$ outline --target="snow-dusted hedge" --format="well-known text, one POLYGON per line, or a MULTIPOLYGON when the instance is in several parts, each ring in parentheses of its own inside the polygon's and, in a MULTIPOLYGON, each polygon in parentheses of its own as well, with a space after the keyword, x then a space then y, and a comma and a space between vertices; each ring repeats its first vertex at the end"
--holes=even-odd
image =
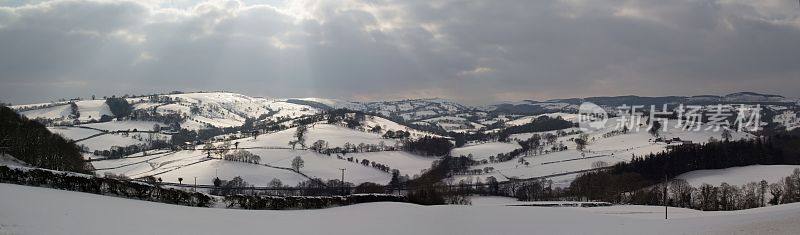
POLYGON ((109 195, 127 198, 190 206, 207 207, 213 203, 213 198, 207 195, 201 193, 184 191, 176 189, 158 187, 144 182, 132 181, 109 178, 102 178, 68 172, 62 172, 30 168, 21 168, 4 166, 0 166, 0 182, 43 187, 105 195, 109 195))
POLYGON ((382 194, 354 194, 345 196, 260 196, 246 195, 236 195, 226 196, 224 200, 227 208, 252 209, 267 209, 274 210, 297 209, 316 209, 372 202, 407 202, 405 196, 382 194))

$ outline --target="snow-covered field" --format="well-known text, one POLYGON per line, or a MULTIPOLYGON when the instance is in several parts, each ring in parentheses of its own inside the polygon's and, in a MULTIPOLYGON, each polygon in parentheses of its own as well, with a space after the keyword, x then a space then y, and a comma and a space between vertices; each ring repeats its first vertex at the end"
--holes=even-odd
POLYGON ((105 102, 105 100, 86 100, 82 101, 76 102, 80 115, 79 120, 81 121, 100 120, 103 115, 113 116, 108 106, 105 102))
MULTIPOLYGON (((389 139, 384 139, 378 134, 359 131, 339 126, 327 124, 317 124, 309 127, 306 136, 306 145, 309 146, 318 140, 324 140, 328 143, 330 148, 337 147, 341 147, 348 143, 357 145, 361 143, 378 145, 381 142, 388 146, 394 145, 396 141, 389 139)), ((288 143, 295 139, 296 128, 291 128, 278 132, 260 135, 254 140, 251 138, 247 138, 240 140, 240 147, 259 147, 272 146, 289 147, 288 143)))
POLYGON ((127 136, 124 136, 120 134, 106 134, 82 141, 76 143, 76 144, 86 146, 89 151, 100 150, 108 150, 114 146, 123 147, 127 146, 134 145, 146 144, 146 141, 132 138, 134 135, 138 135, 145 136, 142 138, 147 138, 147 134, 137 134, 139 133, 127 136))
POLYGON ((154 131, 154 125, 165 126, 165 124, 156 122, 146 121, 118 121, 114 120, 109 122, 95 123, 86 124, 82 125, 88 127, 102 130, 111 131, 126 131, 130 130, 145 131, 154 131))
MULTIPOLYGON (((211 185, 215 177, 228 180, 239 175, 250 184, 258 186, 266 186, 274 178, 281 180, 284 184, 295 186, 298 182, 308 180, 301 175, 285 169, 272 168, 267 166, 214 159, 209 159, 204 151, 187 150, 140 157, 97 161, 92 163, 99 174, 111 173, 136 178, 150 175, 160 177, 166 182, 178 182, 177 178, 191 179, 197 178, 199 184, 211 185)), ((370 182, 385 184, 389 182, 391 175, 371 167, 325 155, 303 150, 273 149, 249 149, 248 151, 261 156, 261 163, 277 167, 290 168, 292 159, 297 156, 302 157, 305 166, 299 170, 310 177, 325 179, 338 179, 342 176, 340 169, 346 169, 345 181, 357 183, 370 182)), ((429 168, 431 160, 405 153, 395 152, 375 152, 371 153, 348 154, 347 157, 354 157, 359 160, 366 159, 399 168, 403 174, 411 174, 418 173, 420 169, 429 168)), ((217 154, 211 157, 218 158, 217 154)))
MULTIPOLYGON (((502 181, 512 178, 532 178, 591 169, 594 162, 603 162, 608 165, 612 165, 618 162, 629 161, 634 154, 639 156, 652 153, 658 153, 667 150, 668 144, 661 142, 654 142, 654 138, 645 128, 631 129, 629 133, 604 137, 604 134, 616 130, 616 118, 608 120, 605 127, 589 134, 589 142, 585 152, 576 151, 576 145, 570 139, 578 137, 578 135, 570 135, 558 137, 556 143, 562 143, 569 148, 565 151, 554 152, 537 155, 523 156, 528 165, 521 163, 516 159, 510 161, 485 164, 471 167, 474 169, 484 169, 489 166, 495 171, 479 175, 463 175, 454 177, 455 181, 464 180, 479 180, 483 182, 490 176, 502 181)), ((498 153, 507 153, 516 148, 520 148, 514 141, 506 144, 494 142, 481 144, 454 149, 453 154, 457 156, 473 153, 475 159, 485 159, 498 153)), ((705 130, 706 126, 701 126, 700 131, 678 129, 674 128, 661 132, 662 138, 667 139, 678 138, 696 143, 705 143, 712 137, 716 139, 721 139, 721 131, 705 130)), ((566 187, 576 175, 568 175, 551 178, 555 186, 566 187)), ((752 138, 751 134, 735 131, 731 133, 734 140, 739 139, 752 138)), ((523 139, 530 138, 534 133, 524 133, 511 136, 514 138, 523 139)))
POLYGON ((213 180, 216 176, 224 180, 229 180, 235 177, 239 176, 251 185, 260 186, 268 186, 271 179, 278 179, 285 185, 294 186, 298 183, 307 179, 296 173, 285 170, 272 168, 265 166, 245 163, 220 160, 215 159, 206 161, 183 167, 170 171, 162 171, 163 173, 155 176, 161 178, 167 182, 178 182, 177 178, 183 178, 185 183, 193 183, 194 177, 197 177, 197 183, 204 185, 213 185, 213 180))
POLYGON ((90 129, 73 127, 47 127, 52 132, 58 134, 68 139, 76 140, 88 137, 97 134, 102 133, 99 131, 90 129))
POLYGON ((357 159, 365 159, 387 165, 392 168, 400 170, 403 175, 407 174, 410 176, 421 173, 422 171, 430 168, 433 161, 438 159, 434 157, 425 157, 402 151, 385 151, 383 152, 353 153, 348 154, 344 157, 353 157, 357 159))
POLYGON ((58 105, 58 106, 32 110, 27 111, 20 113, 29 118, 34 119, 38 118, 47 119, 59 119, 68 117, 71 113, 71 105, 58 105))
MULTIPOLYGON (((299 170, 308 176, 327 180, 334 179, 338 179, 342 176, 340 169, 346 169, 345 174, 345 181, 357 184, 365 182, 371 182, 385 184, 389 182, 391 175, 374 168, 362 165, 354 162, 338 159, 334 155, 329 156, 311 151, 291 150, 263 150, 255 149, 250 151, 262 157, 262 162, 270 165, 289 168, 294 157, 299 156, 304 160, 304 167, 299 170)), ((379 154, 383 152, 370 153, 373 154, 379 154)), ((352 156, 348 153, 347 157, 352 156)), ((359 162, 362 159, 358 158, 359 162)))
POLYGON ((633 206, 620 206, 589 208, 552 208, 517 206, 507 206, 503 203, 479 203, 473 206, 423 206, 400 203, 372 203, 318 210, 274 211, 257 211, 188 207, 110 197, 98 195, 16 185, 0 184, 0 190, 4 194, 0 201, 0 233, 9 234, 255 234, 265 233, 290 234, 517 234, 765 234, 800 234, 800 204, 792 204, 732 212, 704 212, 671 208, 673 218, 666 220, 662 218, 663 207, 633 206))
POLYGON ((491 156, 495 156, 500 153, 507 153, 519 148, 520 148, 519 144, 515 143, 491 142, 473 145, 469 145, 462 147, 453 149, 450 155, 457 156, 467 156, 471 154, 473 155, 473 159, 478 160, 487 159, 491 156))
POLYGON ((412 137, 433 136, 439 136, 430 132, 420 131, 415 129, 409 128, 405 126, 384 118, 375 116, 368 116, 363 123, 369 128, 376 126, 380 126, 383 133, 384 133, 390 130, 393 131, 405 131, 410 133, 412 137))
MULTIPOLYGON (((489 174, 454 176, 455 180, 469 179, 485 181, 490 175, 501 181, 511 178, 531 178, 591 169, 595 163, 604 162, 608 165, 630 160, 631 155, 641 155, 666 151, 669 145, 658 141, 643 128, 619 135, 607 136, 603 135, 622 128, 615 126, 620 118, 611 118, 605 127, 589 134, 589 144, 585 152, 578 152, 572 140, 578 136, 576 127, 563 130, 570 134, 557 138, 556 144, 563 144, 569 150, 521 157, 524 163, 517 159, 474 166, 471 169, 495 169, 489 174)), ((242 125, 246 118, 265 118, 261 121, 283 120, 321 113, 320 107, 299 103, 295 100, 251 97, 227 92, 209 92, 162 95, 160 99, 145 97, 128 99, 137 108, 164 114, 179 114, 186 117, 181 124, 182 129, 195 130, 211 127, 232 127, 242 125)), ((242 164, 206 158, 204 153, 197 151, 181 151, 164 156, 156 155, 138 158, 96 161, 92 164, 102 173, 107 172, 135 177, 151 175, 161 176, 172 183, 177 177, 188 178, 198 177, 199 182, 209 183, 213 175, 228 179, 239 175, 252 184, 263 186, 273 178, 281 179, 285 184, 293 184, 305 179, 298 174, 264 166, 242 164)), ((332 99, 300 98, 307 102, 315 102, 334 107, 349 108, 404 118, 421 125, 440 126, 455 132, 474 131, 484 127, 483 122, 503 121, 508 125, 522 125, 544 115, 574 121, 577 116, 566 111, 528 116, 516 114, 490 115, 489 111, 477 111, 447 100, 429 99, 357 103, 332 99)), ((258 135, 256 139, 250 138, 235 139, 240 148, 248 148, 262 158, 262 163, 280 167, 289 167, 292 157, 301 156, 307 163, 301 171, 309 176, 325 179, 338 179, 341 173, 340 168, 345 168, 347 181, 357 183, 368 182, 387 183, 391 174, 369 167, 305 150, 267 149, 289 147, 289 142, 295 139, 296 127, 280 131, 258 135)), ((307 147, 318 140, 325 140, 330 148, 343 146, 347 143, 356 146, 362 143, 372 145, 399 146, 398 140, 381 138, 386 131, 410 131, 412 139, 434 134, 410 128, 385 118, 367 115, 363 126, 357 130, 321 122, 309 126, 306 141, 307 147), (382 131, 374 133, 369 130, 379 125, 382 131)), ((399 170, 404 175, 414 176, 429 168, 434 159, 405 152, 348 153, 344 158, 366 159, 399 170)), ((508 153, 521 147, 514 141, 506 143, 497 142, 473 143, 452 150, 452 156, 472 155, 475 160, 488 160, 492 156, 508 153)), ((107 150, 114 146, 124 146, 147 143, 148 134, 134 134, 130 136, 109 134, 78 142, 89 150, 107 150)), ((671 128, 661 133, 662 137, 669 140, 675 138, 696 143, 705 143, 711 138, 722 139, 719 131, 707 131, 703 125, 698 132, 671 128)), ((152 130, 156 122, 115 120, 110 122, 85 124, 83 126, 109 131, 124 130, 152 130)), ((98 118, 102 115, 111 115, 104 100, 76 100, 80 113, 80 122, 98 118)), ((69 122, 70 104, 53 107, 22 112, 26 116, 48 118, 69 122)), ((53 131, 75 141, 101 132, 74 127, 49 127, 53 131)), ((576 175, 567 175, 550 178, 559 186, 567 186, 576 175)), ((511 140, 526 140, 535 134, 543 135, 547 132, 513 134, 511 140)), ((749 133, 733 132, 733 139, 753 138, 749 133)), ((152 134, 152 137, 168 140, 168 135, 152 134)), ((94 159, 101 158, 87 153, 85 157, 94 159)), ((678 120, 671 120, 668 124, 674 126, 678 120)))
MULTIPOLYGON (((281 180, 285 184, 295 186, 300 181, 308 180, 304 176, 284 169, 271 168, 267 166, 225 161, 217 159, 208 159, 205 152, 188 150, 173 153, 122 159, 111 159, 93 162, 94 166, 100 174, 110 173, 124 175, 134 178, 152 175, 163 179, 168 182, 177 182, 177 178, 191 179, 198 177, 198 184, 210 184, 216 175, 223 179, 230 179, 236 176, 240 176, 249 183, 258 186, 266 186, 274 178, 281 180)), ((383 184, 388 182, 391 175, 372 167, 340 159, 335 155, 330 156, 316 153, 309 150, 271 149, 275 147, 288 148, 290 141, 295 139, 296 128, 260 135, 256 139, 245 138, 232 141, 239 142, 239 147, 261 156, 261 163, 277 167, 291 168, 291 160, 299 155, 306 162, 301 172, 311 177, 327 180, 341 178, 341 169, 346 169, 345 181, 354 183, 373 182, 383 184)), ((310 126, 306 135, 307 146, 318 140, 325 140, 329 147, 343 147, 347 142, 355 146, 362 143, 376 145, 383 143, 387 146, 395 146, 395 140, 381 138, 380 134, 355 130, 339 126, 319 123, 310 126)), ((428 158, 401 151, 384 151, 347 154, 344 158, 352 157, 359 161, 364 159, 385 165, 391 168, 400 170, 402 174, 412 176, 429 167, 436 158, 428 158)), ((104 135, 78 143, 86 145, 90 149, 96 149, 103 145, 129 143, 123 141, 137 141, 131 138, 115 135, 104 135)), ((381 118, 368 118, 370 123, 381 126, 387 130, 399 130, 403 126, 381 118)), ((124 128, 152 126, 149 122, 134 123, 124 122, 124 128)), ((101 125, 93 127, 111 129, 112 125, 108 127, 101 125)), ((215 153, 214 158, 220 158, 215 153)))
POLYGON ((770 183, 776 183, 788 176, 792 174, 795 169, 799 169, 800 165, 750 165, 752 166, 736 167, 723 169, 709 170, 700 170, 688 172, 675 177, 686 180, 692 187, 697 187, 705 183, 715 186, 717 186, 724 182, 733 185, 739 186, 753 182, 759 183, 762 179, 770 183))
MULTIPOLYGON (((246 118, 256 118, 267 114, 266 119, 273 120, 280 118, 294 118, 304 115, 316 114, 320 111, 310 106, 289 103, 284 99, 274 99, 256 98, 234 93, 220 92, 213 92, 203 93, 196 93, 161 95, 160 98, 168 98, 172 101, 154 101, 147 97, 130 98, 126 99, 133 104, 133 108, 139 110, 153 110, 160 114, 178 114, 186 116, 187 120, 181 124, 187 129, 193 130, 205 128, 208 126, 225 127, 241 126, 246 118)), ((79 116, 76 120, 84 123, 94 120, 100 120, 103 115, 113 116, 105 100, 79 100, 74 101, 78 108, 79 116)), ((20 112, 28 118, 39 118, 60 121, 73 121, 70 117, 72 110, 71 106, 65 103, 57 106, 20 112)), ((44 104, 12 106, 19 109, 32 107, 44 104)), ((152 130, 152 124, 145 129, 152 130)))
MULTIPOLYGON (((150 140, 163 140, 167 141, 171 138, 169 135, 157 133, 131 133, 126 136, 120 133, 109 133, 77 142, 75 144, 86 146, 89 152, 96 150, 109 150, 114 146, 125 147, 125 146, 145 144, 150 140)), ((74 140, 78 140, 103 133, 97 130, 77 127, 47 127, 51 132, 56 133, 68 139, 74 140)), ((115 123, 117 122, 98 123, 90 124, 91 127, 103 130, 113 131, 122 130, 131 130, 146 126, 151 122, 139 122, 123 121, 121 125, 112 125, 106 123, 115 123)), ((152 129, 152 124, 147 130, 152 129)))
MULTIPOLYGON (((575 150, 575 143, 569 140, 577 135, 562 136, 555 142, 565 144, 569 150, 523 157, 528 164, 523 164, 516 160, 474 166, 473 169, 493 168, 494 172, 477 175, 466 175, 454 176, 455 180, 479 180, 483 182, 490 176, 502 181, 512 178, 531 178, 591 169, 596 162, 604 162, 608 165, 629 160, 631 156, 665 151, 668 144, 652 142, 653 137, 644 130, 634 131, 628 134, 603 137, 602 134, 615 129, 611 126, 590 135, 590 143, 585 153, 575 150)), ((230 162, 214 159, 207 159, 202 151, 181 151, 176 153, 150 157, 101 161, 93 163, 100 173, 107 172, 135 177, 151 175, 158 176, 169 182, 175 182, 178 177, 186 179, 198 178, 198 183, 209 184, 216 175, 226 180, 240 175, 249 183, 259 186, 266 186, 274 177, 292 186, 305 178, 293 172, 262 166, 230 162)), ((346 181, 356 183, 368 182, 385 183, 389 181, 390 174, 376 169, 351 162, 305 150, 265 149, 275 147, 286 148, 291 140, 295 140, 296 127, 281 131, 259 135, 256 139, 246 138, 235 140, 242 147, 262 157, 261 163, 279 167, 290 167, 292 158, 299 156, 305 160, 305 166, 301 171, 311 177, 326 179, 338 179, 342 169, 346 169, 346 181)), ((341 147, 348 143, 355 145, 362 143, 377 145, 382 143, 389 147, 395 145, 395 140, 381 138, 381 134, 355 130, 335 125, 317 123, 308 127, 307 146, 318 140, 325 140, 329 147, 341 147)), ((391 168, 400 170, 403 175, 414 176, 429 168, 435 158, 422 157, 405 152, 390 152, 352 153, 343 157, 352 157, 359 161, 363 159, 386 165, 391 168)), ((508 153, 520 147, 517 143, 487 142, 454 149, 451 154, 457 156, 472 154, 474 159, 481 160, 503 153, 508 153)), ((135 139, 118 135, 104 135, 79 143, 87 146, 90 150, 107 148, 112 145, 121 146, 140 143, 135 139)), ((698 132, 673 130, 662 133, 667 138, 675 137, 696 142, 705 142, 711 137, 720 138, 718 132, 698 132)), ((151 122, 121 122, 114 126, 111 122, 93 125, 97 128, 113 129, 117 126, 124 129, 153 126, 151 122)), ((368 126, 380 125, 384 130, 408 129, 401 125, 379 117, 371 117, 366 120, 368 126)), ((551 178, 556 186, 565 187, 575 178, 574 174, 551 178)), ((749 134, 734 132, 734 138, 749 138, 749 134)), ((72 136, 86 136, 88 133, 73 133, 72 136)), ((533 134, 519 134, 515 137, 528 137, 533 134)))

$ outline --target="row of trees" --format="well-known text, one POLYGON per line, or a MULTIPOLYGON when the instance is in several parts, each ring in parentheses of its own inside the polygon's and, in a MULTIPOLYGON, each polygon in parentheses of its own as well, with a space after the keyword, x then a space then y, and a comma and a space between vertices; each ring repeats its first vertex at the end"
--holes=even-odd
POLYGON ((517 126, 508 127, 502 130, 498 134, 498 140, 503 141, 503 142, 508 141, 509 137, 513 134, 525 133, 538 132, 545 132, 550 131, 561 130, 573 127, 576 127, 576 124, 562 119, 561 117, 552 118, 548 116, 540 116, 529 123, 517 126))
POLYGON ((445 138, 437 137, 426 136, 410 142, 409 142, 406 148, 411 152, 426 156, 444 156, 449 155, 454 146, 449 140, 445 138))
POLYGON ((261 157, 248 151, 244 150, 237 150, 232 153, 226 154, 223 157, 224 160, 241 162, 255 164, 259 164, 261 160, 261 157))
POLYGON ((226 196, 224 200, 227 208, 256 209, 262 210, 267 209, 273 210, 296 209, 318 209, 339 206, 351 205, 360 203, 379 202, 407 202, 406 197, 397 195, 375 194, 354 194, 356 195, 338 196, 316 196, 312 197, 300 196, 289 196, 285 197, 269 196, 239 195, 226 196))
POLYGON ((764 180, 749 183, 739 186, 723 183, 717 186, 706 184, 694 187, 682 179, 672 179, 666 185, 662 183, 650 186, 640 177, 634 174, 618 175, 613 175, 606 172, 589 173, 581 176, 572 183, 568 191, 561 194, 616 203, 647 205, 665 205, 710 211, 723 210, 736 210, 747 209, 772 205, 800 202, 800 169, 795 169, 792 174, 777 182, 770 184, 764 180), (611 187, 617 190, 603 190, 602 187, 611 187), (593 187, 589 184, 598 185, 593 187))
POLYGON ((518 143, 526 154, 527 155, 535 155, 544 153, 546 145, 552 145, 551 150, 556 151, 564 148, 563 144, 560 145, 556 142, 559 137, 552 133, 546 133, 541 135, 539 134, 533 134, 529 139, 522 141, 518 141, 518 143))
POLYGON ((347 142, 341 147, 336 147, 330 148, 328 142, 324 140, 318 140, 311 144, 309 149, 319 153, 328 155, 340 153, 341 154, 364 152, 392 151, 397 150, 400 144, 396 143, 394 146, 386 145, 384 141, 381 141, 377 144, 364 144, 366 143, 352 144, 347 142))
POLYGON ((332 124, 338 124, 343 123, 347 128, 354 129, 358 128, 363 126, 363 122, 365 121, 366 117, 365 113, 358 111, 353 111, 345 109, 337 109, 326 112, 327 119, 327 123, 332 124))
MULTIPOLYGON (((764 165, 786 164, 793 165, 800 163, 800 138, 793 135, 777 135, 769 138, 750 140, 711 142, 701 145, 685 145, 674 147, 671 151, 639 157, 635 156, 630 162, 618 163, 607 170, 585 173, 577 177, 569 187, 569 195, 595 200, 601 200, 610 202, 655 205, 664 203, 663 184, 657 184, 667 178, 671 178, 690 171, 706 169, 718 169, 759 164, 764 165)), ((718 186, 705 185, 694 188, 680 180, 672 180, 669 186, 671 194, 667 202, 669 205, 706 210, 730 210, 750 208, 764 205, 764 201, 774 204, 800 201, 800 171, 796 171, 792 176, 788 177, 782 182, 767 186, 765 182, 756 182, 739 187, 726 184, 718 186), (769 192, 771 197, 763 196, 769 192)))
MULTIPOLYGON (((146 155, 147 151, 155 149, 166 148, 170 146, 166 141, 160 140, 149 140, 147 144, 135 144, 127 146, 112 146, 111 149, 101 150, 94 150, 92 153, 97 156, 102 156, 108 158, 114 159, 142 152, 143 155, 146 155)), ((88 147, 81 145, 80 147, 84 152, 88 152, 88 147)))
POLYGON ((748 140, 711 142, 702 145, 694 144, 689 144, 672 147, 671 151, 641 156, 634 156, 631 161, 617 164, 612 170, 613 174, 632 173, 638 173, 647 180, 658 181, 665 176, 672 177, 691 171, 706 169, 717 169, 758 164, 763 165, 775 165, 779 164, 794 165, 800 165, 800 137, 788 135, 775 135, 777 136, 748 140))
POLYGON ((405 131, 401 130, 393 131, 395 130, 387 130, 382 136, 383 138, 390 139, 406 139, 410 137, 411 136, 410 132, 405 131))
POLYGON ((124 98, 118 98, 114 96, 111 97, 106 99, 106 101, 105 101, 113 115, 118 118, 124 118, 128 116, 133 110, 133 108, 131 104, 124 98))

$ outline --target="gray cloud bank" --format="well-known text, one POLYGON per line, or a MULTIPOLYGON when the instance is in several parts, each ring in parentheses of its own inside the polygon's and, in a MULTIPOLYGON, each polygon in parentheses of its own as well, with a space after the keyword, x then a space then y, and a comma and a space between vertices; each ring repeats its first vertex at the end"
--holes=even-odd
POLYGON ((354 100, 429 97, 449 98, 469 103, 485 103, 503 100, 561 98, 600 95, 676 95, 721 94, 745 90, 800 97, 800 8, 797 1, 784 0, 742 1, 733 0, 629 1, 562 0, 556 1, 275 1, 260 2, 234 1, 187 2, 183 1, 104 1, 59 0, 9 4, 0 8, 0 101, 19 103, 43 101, 65 97, 87 97, 91 95, 138 94, 176 90, 226 90, 258 96, 283 97, 328 97, 354 100))

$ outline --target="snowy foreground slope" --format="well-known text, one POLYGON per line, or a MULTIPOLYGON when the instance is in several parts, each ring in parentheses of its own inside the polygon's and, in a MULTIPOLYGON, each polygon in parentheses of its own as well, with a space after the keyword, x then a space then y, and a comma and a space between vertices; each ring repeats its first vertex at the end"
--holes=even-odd
POLYGON ((0 233, 5 234, 281 234, 532 234, 762 234, 800 234, 800 204, 793 204, 733 212, 703 212, 674 208, 676 219, 663 220, 660 207, 632 206, 620 206, 597 208, 551 208, 516 206, 490 203, 472 206, 423 206, 400 203, 373 203, 318 210, 278 211, 257 211, 187 207, 26 186, 0 184, 0 192, 4 193, 0 201, 0 233))

